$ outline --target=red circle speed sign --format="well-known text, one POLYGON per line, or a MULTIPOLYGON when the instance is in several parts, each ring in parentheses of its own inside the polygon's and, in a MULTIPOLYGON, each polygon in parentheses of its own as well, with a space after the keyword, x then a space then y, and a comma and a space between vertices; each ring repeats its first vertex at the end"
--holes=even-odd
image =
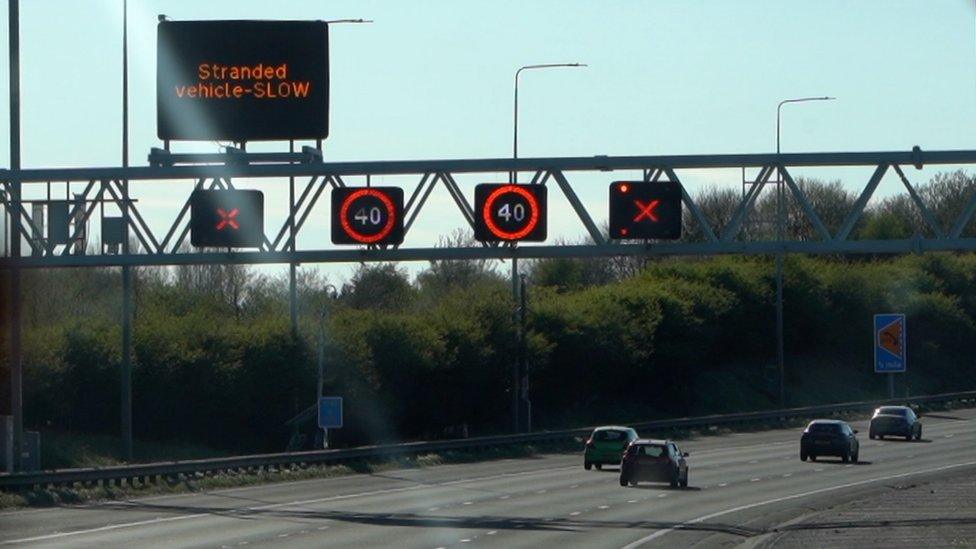
MULTIPOLYGON (((522 186, 512 184, 499 187, 492 192, 485 201, 482 213, 483 219, 487 227, 493 235, 503 240, 521 240, 531 233, 538 226, 540 215, 540 207, 536 197, 522 186), (520 204, 511 205, 507 202, 498 210, 494 209, 496 202, 501 198, 510 198, 505 195, 515 195, 525 201, 528 215, 523 215, 521 220, 516 213, 515 220, 521 224, 516 230, 506 230, 501 227, 495 217, 503 215, 502 211, 507 207, 515 210, 520 204)), ((506 213, 510 217, 514 214, 506 213)))
POLYGON ((370 188, 356 190, 348 195, 342 203, 339 217, 342 228, 349 237, 364 244, 369 244, 381 241, 389 235, 396 225, 397 217, 397 210, 393 202, 385 192, 370 188), (363 204, 362 209, 370 208, 366 218, 375 226, 381 227, 378 231, 369 233, 358 230, 354 227, 349 217, 349 213, 355 203, 364 201, 370 198, 377 200, 383 207, 381 211, 376 205, 363 204), (381 223, 384 216, 386 223, 381 223), (375 212, 376 216, 370 214, 375 212))

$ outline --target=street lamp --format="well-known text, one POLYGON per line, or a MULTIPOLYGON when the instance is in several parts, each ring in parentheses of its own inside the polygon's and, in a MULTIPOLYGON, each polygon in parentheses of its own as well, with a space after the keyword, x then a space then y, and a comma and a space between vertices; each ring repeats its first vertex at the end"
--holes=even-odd
MULTIPOLYGON (((338 298, 338 291, 334 285, 328 284, 324 288, 324 292, 328 300, 322 308, 319 319, 318 356, 317 387, 315 404, 316 416, 318 418, 318 411, 323 394, 324 372, 325 320, 333 302, 338 298)), ((322 427, 322 448, 328 448, 328 433, 327 428, 322 427)))
MULTIPOLYGON (((556 68, 569 68, 586 67, 587 65, 580 63, 554 63, 550 64, 538 64, 522 66, 516 71, 514 81, 513 130, 513 159, 518 159, 518 91, 519 77, 523 71, 556 68)), ((524 332, 522 325, 525 316, 520 313, 520 280, 518 272, 518 258, 513 256, 511 263, 512 269, 511 273, 513 298, 515 305, 515 321, 517 325, 517 333, 519 354, 523 346, 524 332)), ((516 358, 513 368, 512 409, 514 433, 519 431, 520 374, 520 359, 516 358)), ((514 166, 509 173, 509 183, 516 184, 517 172, 514 166)), ((530 417, 527 424, 531 425, 530 417)))
MULTIPOLYGON (((578 63, 556 63, 554 64, 543 64, 527 65, 522 67, 517 70, 515 76, 513 118, 513 159, 518 159, 518 91, 519 77, 522 71, 555 68, 567 68, 586 67, 586 64, 578 63)), ((515 183, 516 175, 516 171, 513 166, 513 170, 510 173, 510 183, 515 183)))
MULTIPOLYGON (((775 259, 776 298, 776 320, 777 356, 780 378, 780 405, 785 407, 785 376, 783 306, 783 253, 781 247, 784 240, 784 214, 783 183, 779 167, 780 162, 777 157, 777 240, 780 246, 775 259)), ((787 104, 820 101, 831 101, 837 99, 834 97, 822 96, 797 98, 780 101, 777 107, 776 132, 776 152, 777 156, 781 154, 781 141, 780 124, 782 107, 787 104)))

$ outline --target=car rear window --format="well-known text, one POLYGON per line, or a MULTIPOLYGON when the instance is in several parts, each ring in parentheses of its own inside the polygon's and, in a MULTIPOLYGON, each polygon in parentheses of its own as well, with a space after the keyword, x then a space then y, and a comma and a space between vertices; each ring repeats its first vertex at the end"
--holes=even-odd
POLYGON ((660 457, 664 455, 666 451, 664 447, 659 445, 640 445, 637 451, 638 456, 660 457))
POLYGON ((626 433, 622 431, 614 430, 604 430, 600 431, 596 431, 593 436, 594 440, 601 441, 621 441, 626 439, 626 433))
POLYGON ((877 414, 892 415, 907 416, 908 409, 897 407, 883 407, 878 410, 877 414))
POLYGON ((840 432, 840 425, 831 423, 813 423, 808 426, 808 432, 815 433, 835 433, 840 432))

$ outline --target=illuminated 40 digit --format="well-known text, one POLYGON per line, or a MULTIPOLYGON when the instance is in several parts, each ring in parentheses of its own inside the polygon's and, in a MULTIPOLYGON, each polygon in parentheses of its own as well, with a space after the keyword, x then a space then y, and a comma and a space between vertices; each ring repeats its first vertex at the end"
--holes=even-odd
POLYGON ((332 223, 331 232, 332 242, 336 244, 401 244, 404 238, 403 219, 403 190, 396 187, 377 187, 357 188, 346 187, 332 189, 332 223))
POLYGON ((545 241, 547 234, 547 188, 542 185, 493 184, 481 184, 476 186, 475 195, 475 238, 480 241, 545 241))

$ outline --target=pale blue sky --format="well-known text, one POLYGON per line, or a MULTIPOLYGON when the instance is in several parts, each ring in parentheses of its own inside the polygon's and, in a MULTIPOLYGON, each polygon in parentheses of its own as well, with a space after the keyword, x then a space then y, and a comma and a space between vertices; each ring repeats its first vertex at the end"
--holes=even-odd
MULTIPOLYGON (((524 74, 521 89, 520 156, 766 152, 774 150, 775 108, 779 100, 796 96, 833 95, 837 102, 787 106, 783 126, 783 151, 905 150, 917 144, 926 149, 976 149, 976 11, 972 0, 668 1, 391 1, 130 0, 131 162, 143 166, 150 147, 160 145, 155 137, 155 34, 157 13, 177 20, 230 18, 295 19, 370 18, 375 24, 334 26, 331 35, 331 134, 324 148, 328 160, 424 159, 508 156, 511 148, 512 76, 523 64, 581 61, 590 67, 524 74)), ((23 166, 101 166, 119 164, 121 0, 21 0, 23 166)), ((462 222, 443 191, 421 216, 406 245, 423 247, 462 222)), ((161 233, 180 205, 169 182, 135 187, 154 229, 161 233)), ((0 166, 9 166, 8 137, 6 4, 0 5, 0 97, 0 166)), ((580 193, 599 221, 605 218, 606 184, 628 173, 576 176, 580 193)), ((550 237, 575 238, 584 231, 563 200, 552 200, 550 237)), ((275 231, 285 215, 281 182, 258 184, 266 193, 267 231, 275 231)), ((300 242, 305 247, 328 246, 327 201, 322 201, 300 242)), ((687 173, 684 182, 694 190, 705 184, 738 185, 738 171, 687 173)), ((857 170, 809 173, 843 178, 853 189, 868 177, 857 170)), ((215 150, 215 144, 180 144, 180 150, 215 150)), ((388 177, 385 182, 413 188, 414 181, 388 177)), ((463 181, 470 196, 478 178, 463 181)), ((189 191, 189 185, 178 184, 179 195, 189 191)))

